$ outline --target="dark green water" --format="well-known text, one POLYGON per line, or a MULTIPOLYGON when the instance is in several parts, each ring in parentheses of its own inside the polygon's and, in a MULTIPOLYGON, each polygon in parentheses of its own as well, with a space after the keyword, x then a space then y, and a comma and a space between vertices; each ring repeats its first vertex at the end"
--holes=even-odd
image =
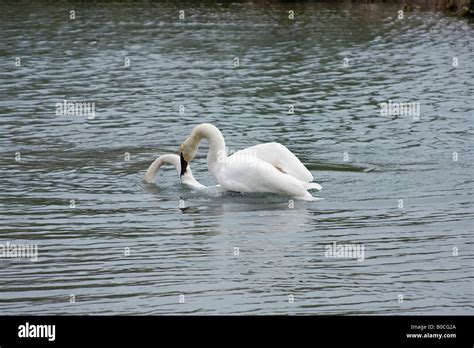
MULTIPOLYGON (((0 2, 0 243, 38 244, 39 260, 0 258, 0 314, 467 314, 473 311, 473 107, 474 27, 471 21, 429 12, 408 12, 399 21, 396 6, 352 6, 249 3, 123 2, 37 2, 0 2), (221 129, 231 152, 263 142, 277 141, 288 147, 306 164, 323 188, 316 203, 296 201, 292 210, 286 197, 270 194, 205 194, 182 186, 174 169, 161 171, 156 186, 142 183, 145 170, 158 155, 174 152, 196 124, 209 121, 221 129), (56 104, 65 100, 95 102, 95 118, 56 115, 56 104), (324 249, 333 243, 365 245, 365 260, 326 258, 324 249), (380 102, 419 102, 421 116, 381 114, 380 102), (182 212, 178 207, 180 198, 191 208, 182 212), (295 20, 288 19, 288 10, 295 10, 295 20), (69 18, 71 8, 77 12, 74 21, 69 18), (185 20, 179 20, 179 10, 185 10, 185 20), (241 66, 233 66, 237 56, 241 66)), ((206 185, 214 184, 206 169, 206 143, 191 166, 197 179, 206 185)))

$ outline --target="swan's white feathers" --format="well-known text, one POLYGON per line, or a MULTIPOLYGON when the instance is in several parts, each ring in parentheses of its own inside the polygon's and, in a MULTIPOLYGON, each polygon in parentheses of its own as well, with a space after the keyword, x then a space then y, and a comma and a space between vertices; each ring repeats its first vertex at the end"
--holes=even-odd
POLYGON ((300 160, 287 148, 283 145, 278 143, 273 142, 271 143, 266 143, 253 146, 237 152, 231 156, 248 154, 250 156, 254 156, 262 160, 271 164, 279 170, 305 182, 310 182, 314 180, 313 176, 300 160))
POLYGON ((213 172, 217 180, 224 189, 232 191, 243 192, 271 192, 289 194, 296 196, 306 196, 307 191, 309 184, 298 179, 289 174, 283 173, 277 169, 271 164, 256 157, 252 157, 237 153, 225 159, 217 166, 213 172))
POLYGON ((319 184, 311 183, 314 178, 297 157, 283 145, 276 143, 269 143, 257 145, 237 152, 231 156, 227 156, 224 137, 218 128, 210 124, 203 123, 194 128, 191 134, 185 141, 180 148, 183 158, 187 161, 191 161, 194 157, 202 139, 206 139, 209 143, 209 147, 207 159, 209 170, 224 190, 242 192, 266 192, 281 193, 293 196, 300 199, 313 200, 312 195, 306 190, 322 188, 319 184))

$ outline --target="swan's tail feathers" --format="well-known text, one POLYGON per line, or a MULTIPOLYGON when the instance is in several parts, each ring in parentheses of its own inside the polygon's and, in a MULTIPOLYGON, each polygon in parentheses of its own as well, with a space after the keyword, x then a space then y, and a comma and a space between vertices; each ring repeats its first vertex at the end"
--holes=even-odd
POLYGON ((309 183, 308 186, 308 190, 313 189, 321 190, 322 188, 322 186, 320 184, 316 183, 309 183))

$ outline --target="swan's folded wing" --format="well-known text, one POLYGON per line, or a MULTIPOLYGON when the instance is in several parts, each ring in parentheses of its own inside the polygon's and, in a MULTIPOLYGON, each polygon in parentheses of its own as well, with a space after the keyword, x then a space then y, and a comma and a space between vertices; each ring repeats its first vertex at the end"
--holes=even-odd
POLYGON ((287 148, 283 145, 278 143, 264 143, 247 148, 237 152, 233 155, 247 155, 256 157, 271 164, 279 170, 305 182, 310 182, 314 179, 312 175, 300 160, 287 148))
POLYGON ((242 157, 240 155, 234 156, 229 156, 215 172, 218 181, 224 189, 231 191, 244 192, 269 192, 286 194, 298 197, 311 196, 307 191, 308 184, 291 175, 283 173, 275 168, 272 164, 254 156, 242 157))

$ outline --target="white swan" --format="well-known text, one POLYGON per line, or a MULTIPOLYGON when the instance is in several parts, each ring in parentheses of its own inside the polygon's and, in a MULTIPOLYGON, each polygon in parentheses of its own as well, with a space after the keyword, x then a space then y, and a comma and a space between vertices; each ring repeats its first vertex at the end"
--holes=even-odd
POLYGON ((293 153, 284 146, 277 143, 269 143, 253 146, 235 153, 227 157, 224 138, 219 129, 211 124, 204 123, 194 128, 191 134, 180 147, 181 175, 186 175, 188 164, 195 156, 202 139, 207 139, 209 143, 209 149, 207 157, 209 170, 224 190, 243 192, 267 192, 287 194, 305 200, 312 200, 316 199, 307 191, 311 189, 322 189, 318 183, 312 183, 313 179, 312 175, 293 153))
MULTIPOLYGON (((173 165, 180 174, 181 169, 180 162, 180 156, 173 154, 167 154, 161 156, 154 161, 149 167, 146 172, 144 177, 144 181, 148 183, 154 183, 157 173, 162 165, 167 164, 173 165)), ((187 169, 183 175, 181 175, 181 182, 193 188, 198 189, 203 189, 208 188, 196 180, 193 175, 190 167, 188 165, 187 169)))

